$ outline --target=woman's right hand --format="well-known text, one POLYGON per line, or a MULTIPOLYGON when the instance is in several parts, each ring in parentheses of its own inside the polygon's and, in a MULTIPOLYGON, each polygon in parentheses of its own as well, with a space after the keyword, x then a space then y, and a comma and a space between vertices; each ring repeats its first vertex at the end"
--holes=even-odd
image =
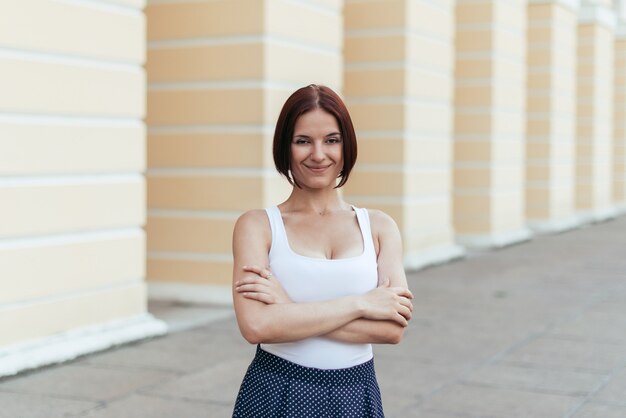
POLYGON ((263 268, 256 266, 244 266, 243 270, 250 273, 254 273, 256 276, 245 277, 235 283, 235 291, 243 295, 245 298, 257 300, 268 305, 282 303, 290 303, 292 302, 287 293, 279 282, 268 268, 263 268))
POLYGON ((388 279, 384 279, 380 285, 362 296, 362 301, 364 305, 364 318, 374 320, 392 320, 404 327, 408 326, 408 321, 411 319, 413 307, 411 301, 413 297, 412 293, 407 289, 403 287, 390 287, 388 279))

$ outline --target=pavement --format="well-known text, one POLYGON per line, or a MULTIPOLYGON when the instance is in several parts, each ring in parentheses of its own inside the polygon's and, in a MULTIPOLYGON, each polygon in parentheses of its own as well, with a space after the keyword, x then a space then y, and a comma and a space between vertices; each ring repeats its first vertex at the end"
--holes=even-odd
MULTIPOLYGON (((529 417, 626 418, 626 216, 556 235, 537 237, 531 241, 408 274, 414 297, 414 317, 400 345, 375 345, 375 362, 387 417, 451 418, 466 417, 529 417)), ((150 311, 171 323, 175 331, 165 336, 130 344, 0 380, 0 418, 96 417, 101 418, 160 418, 229 417, 240 382, 255 350, 240 337, 231 309, 215 307, 151 304, 150 311)))

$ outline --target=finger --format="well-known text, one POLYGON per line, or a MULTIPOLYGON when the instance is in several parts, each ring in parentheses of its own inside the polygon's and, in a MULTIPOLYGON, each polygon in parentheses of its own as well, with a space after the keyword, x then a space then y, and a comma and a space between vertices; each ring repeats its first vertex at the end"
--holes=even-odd
POLYGON ((267 287, 262 284, 245 284, 236 287, 236 291, 240 293, 249 292, 265 293, 269 293, 267 287))
POLYGON ((399 302, 399 303, 413 311, 413 307, 412 303, 408 298, 404 297, 400 297, 399 302))
MULTIPOLYGON (((246 273, 250 273, 254 275, 253 278, 260 278, 265 279, 265 274, 262 274, 264 273, 260 271, 260 272, 248 270, 246 270, 246 273)), ((252 277, 253 276, 247 275, 243 277, 252 277)))
POLYGON ((408 326, 408 322, 406 318, 399 313, 396 313, 396 314, 393 319, 393 320, 399 324, 404 327, 406 327, 408 326))
POLYGON ((261 267, 255 266, 243 266, 243 270, 245 271, 254 273, 258 275, 262 275, 262 274, 265 269, 261 267))
POLYGON ((237 286, 247 284, 259 284, 264 283, 267 281, 265 279, 257 275, 255 276, 246 276, 236 282, 235 281, 235 286, 237 286))
POLYGON ((402 287, 394 287, 390 289, 400 296, 402 296, 411 299, 413 298, 413 294, 411 293, 409 289, 402 287))
POLYGON ((401 306, 398 310, 398 314, 399 312, 407 321, 411 319, 412 318, 412 314, 410 310, 406 307, 405 306, 401 306))
POLYGON ((242 296, 247 299, 256 300, 261 302, 265 304, 274 304, 273 299, 274 298, 269 295, 264 293, 250 292, 245 292, 247 293, 242 293, 242 296))
POLYGON ((252 272, 266 279, 270 279, 273 276, 271 271, 267 268, 264 268, 256 266, 244 266, 243 269, 245 271, 252 272))

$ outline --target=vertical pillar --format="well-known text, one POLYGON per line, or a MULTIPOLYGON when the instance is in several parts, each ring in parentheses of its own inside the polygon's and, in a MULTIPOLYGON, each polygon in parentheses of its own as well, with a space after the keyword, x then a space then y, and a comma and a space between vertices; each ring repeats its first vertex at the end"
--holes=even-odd
POLYGON ((577 226, 579 221, 576 215, 575 200, 576 126, 577 48, 578 0, 531 0, 528 6, 528 59, 526 173, 526 215, 529 228, 539 232, 557 232, 577 226))
POLYGON ((614 51, 615 45, 614 40, 615 16, 613 11, 601 2, 584 1, 579 14, 578 35, 578 51, 577 168, 576 203, 581 219, 585 222, 599 221, 615 215, 615 207, 613 203, 613 123, 614 51))
POLYGON ((403 236, 405 267, 416 268, 460 256, 463 250, 454 244, 451 223, 451 153, 453 34, 453 2, 449 0, 441 1, 401 0, 385 1, 377 0, 355 1, 347 0, 345 6, 345 96, 356 126, 359 142, 359 158, 350 180, 345 187, 346 198, 359 206, 382 209, 396 220, 403 236))
POLYGON ((626 1, 621 0, 617 5, 617 21, 615 45, 615 79, 614 92, 615 96, 614 109, 614 164, 613 197, 614 203, 620 213, 626 213, 626 1))
POLYGON ((458 242, 470 247, 483 248, 497 247, 528 239, 531 235, 525 226, 525 191, 524 182, 525 158, 526 26, 527 2, 521 0, 499 1, 458 0, 456 7, 456 68, 454 172, 454 219, 458 242))
POLYGON ((188 2, 156 2, 148 6, 148 164, 148 251, 147 270, 150 298, 203 302, 230 303, 232 268, 231 239, 234 222, 243 211, 277 204, 289 194, 288 183, 276 174, 271 156, 274 126, 283 101, 297 88, 312 83, 322 83, 340 91, 342 80, 342 37, 341 0, 314 0, 303 2, 284 0, 208 0, 188 2))
POLYGON ((164 333, 166 325, 146 313, 145 258, 145 193, 144 164, 145 140, 144 117, 145 79, 144 75, 145 21, 141 1, 122 1, 103 7, 95 7, 87 2, 29 1, 3 2, 0 17, 0 372, 0 376, 13 374, 25 369, 63 361, 117 344, 164 333))

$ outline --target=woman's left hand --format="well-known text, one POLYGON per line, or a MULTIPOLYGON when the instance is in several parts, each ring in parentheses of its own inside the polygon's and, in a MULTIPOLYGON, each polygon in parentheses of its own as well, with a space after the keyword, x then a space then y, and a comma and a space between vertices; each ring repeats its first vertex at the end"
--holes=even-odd
POLYGON ((278 280, 274 277, 269 269, 252 266, 244 266, 242 270, 255 274, 255 276, 248 276, 235 283, 235 290, 246 298, 257 300, 266 304, 292 303, 292 301, 278 280))

